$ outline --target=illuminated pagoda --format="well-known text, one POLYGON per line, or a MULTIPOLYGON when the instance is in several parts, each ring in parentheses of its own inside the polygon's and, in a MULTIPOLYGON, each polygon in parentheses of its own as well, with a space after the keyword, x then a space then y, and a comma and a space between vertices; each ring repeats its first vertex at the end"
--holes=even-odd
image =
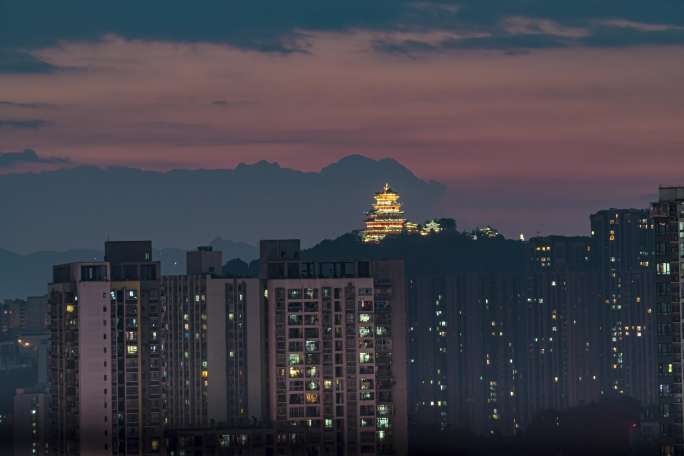
POLYGON ((365 228, 362 232, 362 238, 363 242, 372 243, 380 242, 385 236, 405 232, 415 232, 418 226, 409 222, 405 219, 399 200, 399 195, 391 189, 390 185, 387 182, 384 186, 383 191, 377 192, 374 196, 375 201, 365 220, 365 228))

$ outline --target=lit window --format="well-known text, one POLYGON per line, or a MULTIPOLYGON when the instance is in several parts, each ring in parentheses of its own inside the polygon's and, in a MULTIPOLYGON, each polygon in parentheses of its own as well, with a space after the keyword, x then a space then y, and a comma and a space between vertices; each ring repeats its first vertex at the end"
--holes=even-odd
POLYGON ((75 306, 72 304, 67 304, 66 307, 66 312, 69 313, 73 313, 75 310, 75 306))
POLYGON ((658 263, 657 266, 657 274, 662 275, 666 275, 670 274, 670 264, 669 262, 665 262, 663 263, 658 263))
POLYGON ((138 350, 138 349, 137 345, 129 345, 128 344, 127 349, 128 354, 136 354, 138 350))
POLYGON ((301 354, 297 353, 290 353, 289 356, 289 365, 297 365, 302 364, 302 358, 301 354))
POLYGON ((289 377, 292 378, 301 378, 302 376, 302 372, 300 368, 298 367, 290 367, 289 370, 289 377))

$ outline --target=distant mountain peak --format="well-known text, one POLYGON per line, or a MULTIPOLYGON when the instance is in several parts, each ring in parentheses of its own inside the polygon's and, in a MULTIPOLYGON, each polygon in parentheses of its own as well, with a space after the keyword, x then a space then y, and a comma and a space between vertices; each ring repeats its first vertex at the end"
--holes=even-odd
POLYGON ((239 170, 248 168, 261 169, 282 169, 279 163, 274 161, 270 162, 266 160, 260 160, 253 163, 240 163, 236 166, 235 170, 239 170))
POLYGON ((74 167, 39 175, 19 174, 0 176, 0 194, 13 194, 13 198, 3 202, 5 211, 21 223, 0 223, 0 245, 25 251, 72 247, 75 241, 81 246, 95 246, 100 244, 105 233, 121 238, 154 239, 157 245, 195 245, 199 241, 221 233, 228 238, 253 244, 264 238, 298 237, 306 244, 359 227, 362 213, 372 197, 388 181, 399 194, 411 219, 420 220, 431 218, 444 191, 443 185, 416 177, 409 169, 393 159, 375 159, 356 154, 343 158, 318 172, 304 171, 263 160, 229 169, 189 169, 164 172, 129 168, 74 167), (46 226, 44 219, 52 220, 46 226), (21 229, 31 225, 31 230, 21 229))
POLYGON ((321 174, 333 172, 338 170, 359 169, 368 169, 376 171, 376 170, 383 169, 387 171, 394 171, 401 170, 401 172, 411 171, 395 159, 389 158, 374 159, 360 154, 352 154, 344 157, 331 164, 326 166, 321 169, 321 174))

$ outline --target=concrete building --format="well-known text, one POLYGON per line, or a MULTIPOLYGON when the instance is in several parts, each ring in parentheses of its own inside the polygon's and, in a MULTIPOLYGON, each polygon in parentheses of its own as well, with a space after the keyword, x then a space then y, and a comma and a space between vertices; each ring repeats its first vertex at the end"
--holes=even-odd
POLYGON ((525 383, 528 397, 520 399, 527 409, 528 422, 539 412, 552 409, 560 410, 590 403, 600 399, 601 322, 598 316, 598 281, 592 268, 591 241, 588 237, 547 236, 531 239, 527 282, 525 324, 527 359, 525 383))
POLYGON ((159 263, 151 260, 151 242, 106 242, 105 247, 105 261, 67 264, 53 267, 53 281, 49 287, 49 299, 51 326, 50 383, 51 451, 58 455, 90 454, 156 454, 161 450, 163 393, 162 384, 162 351, 164 332, 161 322, 159 263))
POLYGON ((168 446, 167 455, 172 456, 266 456, 275 454, 282 455, 306 455, 304 451, 298 451, 305 449, 305 435, 288 436, 292 439, 285 441, 276 440, 273 428, 260 426, 232 426, 230 427, 212 427, 188 428, 171 430, 168 434, 168 446), (301 438, 302 444, 298 443, 301 438))
POLYGON ((13 299, 5 300, 0 307, 0 335, 37 333, 46 332, 48 327, 47 312, 47 296, 33 296, 26 299, 13 299))
POLYGON ((152 260, 152 246, 150 241, 107 241, 105 245, 105 261, 109 263, 111 272, 111 344, 113 439, 113 454, 157 454, 161 449, 163 433, 163 346, 166 333, 161 321, 160 288, 161 284, 160 263, 152 260))
POLYGON ((269 419, 275 426, 277 437, 304 430, 309 440, 307 444, 317 448, 320 454, 407 454, 406 303, 403 263, 399 261, 385 261, 302 259, 298 240, 280 241, 262 241, 260 245, 260 266, 267 306, 269 419))
POLYGON ((538 413, 552 409, 558 410, 591 402, 600 398, 599 369, 600 322, 597 317, 597 287, 591 266, 590 238, 551 236, 531 239, 525 246, 526 253, 513 265, 492 264, 488 271, 420 271, 409 279, 409 391, 412 441, 420 451, 439 441, 448 442, 449 435, 457 430, 466 430, 479 435, 513 435, 525 429, 538 413))
POLYGON ((47 434, 48 428, 48 393, 43 389, 18 389, 14 398, 14 443, 14 456, 25 456, 48 455, 49 453, 47 434))
POLYGON ((681 313, 684 297, 684 187, 661 187, 659 191, 659 200, 652 204, 651 215, 654 224, 655 234, 656 291, 655 304, 652 310, 655 314, 657 354, 657 377, 661 431, 662 439, 659 452, 663 456, 680 455, 684 454, 682 386, 682 326, 681 313))
POLYGON ((113 379, 111 365, 111 297, 109 264, 104 262, 88 262, 55 266, 53 270, 53 280, 49 287, 49 300, 51 324, 50 389, 50 433, 49 442, 51 454, 60 455, 110 455, 112 450, 112 385, 113 379))
POLYGON ((518 346, 517 321, 523 310, 521 294, 524 276, 501 273, 455 273, 439 276, 432 275, 413 277, 409 283, 409 386, 412 450, 426 453, 432 445, 448 441, 448 433, 457 430, 468 430, 480 435, 500 434, 512 435, 521 424, 516 399, 522 392, 520 382, 520 359, 515 352, 518 346))
POLYGON ((601 382, 604 395, 627 395, 639 400, 644 407, 657 404, 656 355, 656 318, 652 311, 655 303, 655 289, 654 232, 648 210, 634 209, 606 209, 591 215, 591 233, 592 261, 599 280, 599 306, 602 325, 602 339, 601 382))
POLYGON ((162 301, 164 324, 168 331, 166 351, 167 390, 168 394, 167 407, 168 427, 172 429, 213 425, 242 425, 262 420, 266 417, 265 386, 265 319, 259 279, 253 278, 226 278, 220 276, 222 257, 221 252, 213 252, 206 248, 187 253, 188 275, 179 276, 164 276, 162 283, 163 294, 162 301))

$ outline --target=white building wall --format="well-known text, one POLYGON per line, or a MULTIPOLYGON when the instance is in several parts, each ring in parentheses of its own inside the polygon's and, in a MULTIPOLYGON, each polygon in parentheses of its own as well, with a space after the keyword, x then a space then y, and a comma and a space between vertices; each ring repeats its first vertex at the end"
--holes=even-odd
POLYGON ((79 386, 81 454, 94 456, 111 454, 112 443, 111 410, 111 364, 110 341, 111 330, 110 321, 110 291, 108 282, 78 282, 78 300, 75 304, 79 313, 79 386))

